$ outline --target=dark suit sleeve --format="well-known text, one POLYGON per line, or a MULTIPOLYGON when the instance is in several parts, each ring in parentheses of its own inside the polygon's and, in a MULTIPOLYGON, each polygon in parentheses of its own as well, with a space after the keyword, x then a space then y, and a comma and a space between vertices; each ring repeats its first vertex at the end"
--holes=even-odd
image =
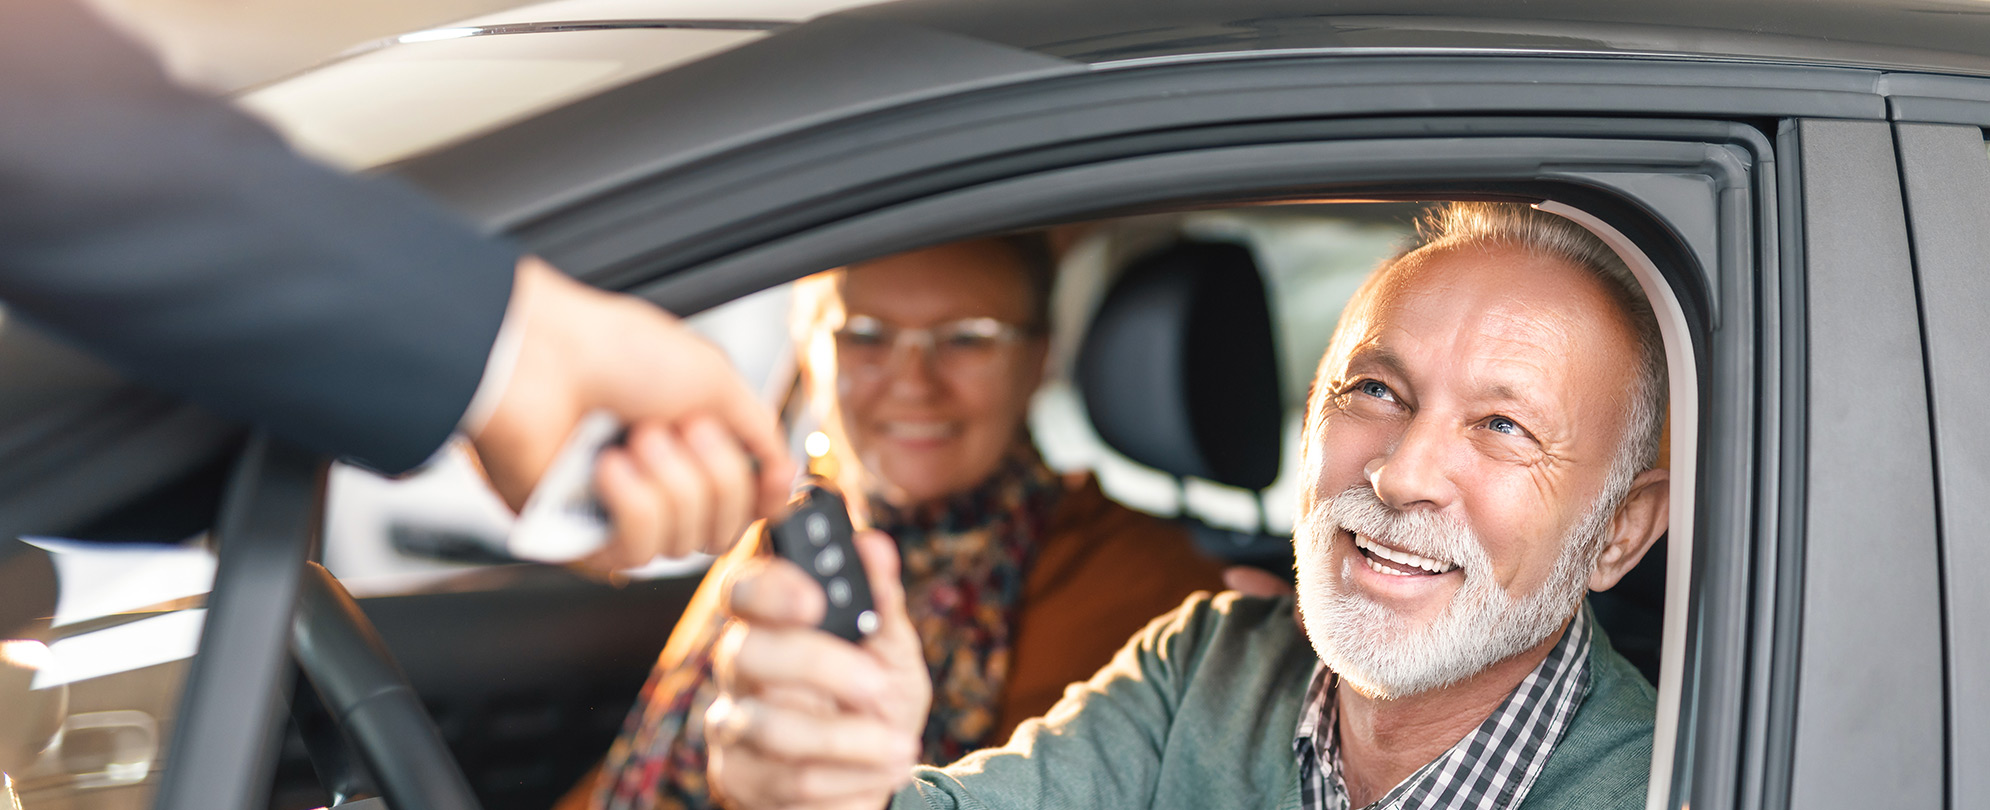
POLYGON ((415 467, 445 440, 463 414, 480 380, 507 303, 517 251, 468 228, 407 187, 389 179, 349 177, 298 157, 265 127, 224 102, 173 86, 147 54, 70 0, 0 1, 0 302, 107 360, 135 380, 192 399, 225 415, 259 423, 294 441, 392 473, 415 467))

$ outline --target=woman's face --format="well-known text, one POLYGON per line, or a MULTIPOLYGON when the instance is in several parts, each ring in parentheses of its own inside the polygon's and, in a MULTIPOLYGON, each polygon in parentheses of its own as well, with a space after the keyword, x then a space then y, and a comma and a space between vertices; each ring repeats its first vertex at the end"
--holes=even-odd
POLYGON ((1041 380, 1047 342, 1027 331, 1032 305, 1026 273, 1011 250, 999 242, 979 241, 944 245, 849 267, 841 284, 842 317, 831 314, 829 326, 837 329, 837 393, 845 434, 886 501, 903 507, 970 490, 993 473, 1020 431, 1030 399, 1041 380))

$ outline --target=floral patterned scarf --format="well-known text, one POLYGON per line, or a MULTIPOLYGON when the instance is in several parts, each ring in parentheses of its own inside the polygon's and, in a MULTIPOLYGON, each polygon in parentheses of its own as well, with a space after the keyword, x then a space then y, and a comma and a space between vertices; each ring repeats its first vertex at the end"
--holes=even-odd
POLYGON ((909 614, 922 640, 934 689, 934 702, 923 738, 925 760, 942 765, 989 744, 1011 660, 1010 650, 1029 564, 1065 489, 1028 444, 1021 445, 981 487, 948 499, 906 511, 872 500, 872 523, 898 541, 909 614))
MULTIPOLYGON (((1025 438, 1007 454, 995 473, 974 490, 907 510, 869 498, 871 524, 897 540, 910 617, 922 638, 935 698, 923 737, 923 760, 942 765, 996 741, 990 740, 1011 661, 1010 650, 1029 566, 1065 489, 1025 438)), ((712 806, 705 778, 706 743, 700 718, 717 693, 712 674, 712 653, 725 624, 721 611, 711 610, 702 615, 687 614, 681 621, 697 636, 677 667, 655 669, 605 762, 591 806, 611 810, 655 810, 712 806)))

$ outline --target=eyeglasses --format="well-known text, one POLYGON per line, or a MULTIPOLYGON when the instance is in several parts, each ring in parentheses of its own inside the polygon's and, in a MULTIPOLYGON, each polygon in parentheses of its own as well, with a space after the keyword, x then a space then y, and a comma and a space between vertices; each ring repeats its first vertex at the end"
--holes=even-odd
POLYGON ((993 369, 1011 346, 1023 340, 1027 334, 1022 327, 989 317, 966 318, 922 328, 901 328, 867 315, 856 315, 848 318, 843 326, 834 332, 839 365, 855 373, 880 373, 887 369, 900 348, 909 346, 923 348, 927 359, 942 373, 977 374, 993 369))

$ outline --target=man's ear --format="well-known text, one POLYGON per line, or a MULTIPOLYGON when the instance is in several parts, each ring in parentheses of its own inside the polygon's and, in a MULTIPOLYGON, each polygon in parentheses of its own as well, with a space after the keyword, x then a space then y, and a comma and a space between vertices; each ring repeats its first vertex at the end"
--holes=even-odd
POLYGON ((1636 566, 1655 541, 1668 530, 1670 500, 1669 469, 1655 468, 1640 473, 1633 481, 1630 491, 1617 509, 1611 521, 1609 539, 1599 555, 1589 581, 1589 590, 1604 591, 1616 585, 1626 573, 1636 566))

